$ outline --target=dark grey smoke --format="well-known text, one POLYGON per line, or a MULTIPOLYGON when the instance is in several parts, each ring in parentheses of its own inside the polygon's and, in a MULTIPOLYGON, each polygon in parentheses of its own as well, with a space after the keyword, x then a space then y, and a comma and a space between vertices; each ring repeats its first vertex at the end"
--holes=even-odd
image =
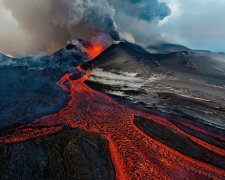
POLYGON ((162 19, 170 14, 170 10, 166 4, 164 3, 160 3, 156 0, 125 0, 121 1, 115 0, 109 0, 110 2, 113 6, 119 13, 123 13, 136 18, 145 20, 146 21, 151 21, 155 19, 156 18, 162 19))
POLYGON ((160 3, 156 0, 86 0, 2 0, 3 3, 0 6, 8 11, 16 21, 17 23, 18 32, 22 30, 24 35, 23 41, 14 42, 17 40, 14 37, 14 41, 10 38, 16 36, 14 35, 8 36, 4 43, 4 49, 2 50, 3 45, 0 42, 0 50, 19 56, 25 56, 24 51, 17 47, 16 51, 10 50, 12 42, 14 43, 23 44, 20 48, 26 49, 26 54, 36 54, 40 52, 46 52, 51 53, 61 48, 69 41, 80 38, 86 40, 90 40, 99 36, 108 37, 107 39, 118 39, 118 35, 117 32, 123 37, 129 36, 138 41, 141 40, 140 34, 146 35, 135 30, 137 27, 144 30, 150 34, 151 29, 144 28, 140 27, 143 23, 150 24, 159 20, 170 14, 170 10, 164 3, 160 3), (132 26, 136 23, 136 27, 132 26))
POLYGON ((158 32, 158 22, 163 19, 167 16, 169 16, 171 12, 167 5, 164 3, 159 3, 158 0, 120 0, 122 1, 116 0, 109 0, 111 4, 112 4, 116 11, 114 18, 114 22, 115 21, 117 25, 117 29, 120 34, 122 38, 126 38, 127 40, 140 42, 141 43, 145 43, 151 40, 153 40, 159 36, 160 35, 156 33, 158 32))

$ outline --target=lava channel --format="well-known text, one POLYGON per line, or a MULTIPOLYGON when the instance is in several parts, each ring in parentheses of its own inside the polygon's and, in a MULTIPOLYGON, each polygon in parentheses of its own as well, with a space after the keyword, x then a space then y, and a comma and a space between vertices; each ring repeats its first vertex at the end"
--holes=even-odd
POLYGON ((65 127, 79 128, 89 132, 94 132, 102 134, 106 137, 109 142, 109 147, 116 174, 116 179, 203 179, 225 179, 225 172, 224 170, 186 156, 158 141, 150 137, 138 128, 134 123, 134 117, 143 117, 148 118, 162 125, 172 128, 186 136, 202 146, 211 150, 224 156, 224 150, 209 144, 183 131, 166 119, 158 116, 127 108, 106 95, 96 91, 87 86, 84 82, 91 73, 84 71, 79 65, 77 69, 85 74, 80 80, 70 80, 70 74, 65 74, 57 83, 62 89, 69 92, 70 99, 67 105, 58 112, 38 119, 29 124, 25 125, 6 131, 4 136, 0 137, 0 142, 5 143, 10 143, 23 141, 32 138, 43 136, 61 131, 65 127), (65 81, 70 84, 70 88, 64 86, 65 81))

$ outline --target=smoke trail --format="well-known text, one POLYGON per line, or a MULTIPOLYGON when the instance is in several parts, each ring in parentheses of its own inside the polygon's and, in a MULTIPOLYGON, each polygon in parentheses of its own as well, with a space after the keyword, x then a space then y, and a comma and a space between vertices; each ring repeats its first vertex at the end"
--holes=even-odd
MULTIPOLYGON (((18 56, 24 56, 24 48, 27 54, 36 54, 39 52, 46 52, 51 53, 61 48, 69 41, 80 38, 86 40, 90 40, 94 37, 103 36, 108 36, 107 40, 119 39, 118 34, 126 34, 136 40, 141 39, 134 33, 138 32, 136 28, 143 22, 150 24, 158 19, 162 19, 170 13, 169 9, 164 3, 160 3, 156 0, 125 0, 123 1, 113 0, 37 0, 0 0, 0 14, 2 9, 9 14, 14 21, 14 27, 18 29, 7 35, 5 41, 0 43, 0 50, 18 56), (20 44, 21 48, 17 46, 17 49, 12 49, 12 44, 20 44), (21 31, 23 35, 19 34, 15 34, 21 31), (18 36, 23 38, 14 38, 18 36), (136 23, 136 27, 132 24, 136 23)), ((1 32, 8 27, 3 26, 0 21, 1 32)), ((145 29, 150 33, 151 29, 145 29)), ((139 29, 143 29, 141 26, 139 29)))

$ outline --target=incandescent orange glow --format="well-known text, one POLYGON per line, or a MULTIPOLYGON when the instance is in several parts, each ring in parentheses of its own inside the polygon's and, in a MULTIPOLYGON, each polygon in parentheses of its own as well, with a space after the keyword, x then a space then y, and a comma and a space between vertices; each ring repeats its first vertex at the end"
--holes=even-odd
POLYGON ((100 44, 96 45, 91 45, 91 46, 87 48, 87 52, 91 58, 92 59, 96 57, 101 53, 104 51, 102 50, 104 50, 102 45, 100 44))
MULTIPOLYGON (((83 70, 80 65, 76 68, 85 75, 79 80, 72 80, 69 78, 72 74, 66 74, 56 83, 64 90, 70 92, 70 100, 66 106, 58 112, 38 119, 29 124, 20 126, 10 130, 6 131, 4 135, 0 137, 0 143, 7 143, 18 142, 33 138, 50 134, 61 131, 64 126, 68 126, 74 128, 79 128, 89 132, 94 132, 102 134, 108 140, 110 153, 116 172, 116 179, 121 180, 144 179, 225 179, 225 170, 218 168, 206 163, 194 159, 182 154, 168 146, 147 135, 134 124, 134 118, 140 116, 150 119, 163 126, 169 127, 178 132, 191 139, 196 143, 222 156, 225 156, 225 150, 203 141, 183 131, 166 119, 162 117, 132 109, 122 105, 108 96, 92 89, 83 82, 92 74, 83 70), (69 87, 64 85, 66 81, 70 86, 69 87)), ((90 50, 90 56, 96 57, 103 48, 100 46, 90 50)), ((185 125, 199 132, 208 133, 186 122, 185 125)), ((216 135, 210 132, 211 137, 216 135)))

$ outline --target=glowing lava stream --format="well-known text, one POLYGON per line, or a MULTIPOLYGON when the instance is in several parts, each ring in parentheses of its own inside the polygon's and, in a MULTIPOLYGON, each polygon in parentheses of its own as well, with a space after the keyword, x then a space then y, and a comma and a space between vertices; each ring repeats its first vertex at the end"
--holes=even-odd
MULTIPOLYGON (((66 106, 58 112, 38 119, 31 123, 8 131, 7 135, 0 138, 0 142, 8 143, 24 141, 24 140, 49 134, 60 131, 65 126, 69 126, 73 128, 80 128, 86 131, 99 133, 104 135, 109 142, 109 147, 112 159, 116 172, 116 178, 119 179, 180 179, 225 179, 225 171, 197 160, 195 160, 180 153, 148 136, 136 127, 133 121, 135 116, 140 116, 148 118, 156 122, 170 127, 191 138, 196 142, 205 147, 209 145, 208 149, 213 149, 213 146, 199 140, 184 132, 164 118, 130 109, 118 103, 106 95, 96 91, 87 86, 84 82, 90 74, 82 69, 79 65, 77 69, 85 73, 85 74, 81 79, 73 81, 69 79, 70 74, 66 74, 56 83, 63 89, 70 92, 70 100, 66 106), (70 88, 64 86, 65 81, 70 84, 70 88)), ((217 152, 224 153, 222 149, 214 149, 217 152)))

